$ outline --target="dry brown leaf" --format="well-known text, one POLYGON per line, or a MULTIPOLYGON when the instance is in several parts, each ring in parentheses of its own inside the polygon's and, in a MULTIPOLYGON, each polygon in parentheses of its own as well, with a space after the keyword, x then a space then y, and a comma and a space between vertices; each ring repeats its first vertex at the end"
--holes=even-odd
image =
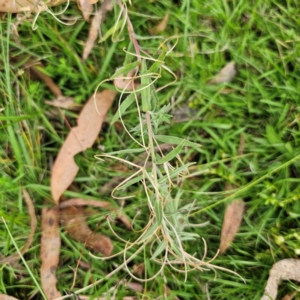
POLYGON ((236 75, 237 73, 235 65, 235 62, 230 62, 224 67, 223 67, 217 75, 209 81, 209 84, 214 84, 227 83, 231 82, 236 75))
POLYGON ((2 294, 0 294, 0 300, 19 300, 17 298, 10 296, 2 294))
POLYGON ((73 206, 71 207, 64 208, 60 210, 60 217, 61 223, 65 228, 70 237, 75 240, 86 244, 90 248, 99 252, 106 256, 110 255, 113 249, 112 241, 106 236, 101 234, 95 233, 90 229, 86 222, 86 217, 84 211, 81 207, 75 207, 73 206))
POLYGON ((169 15, 168 13, 167 13, 162 20, 155 28, 151 28, 150 27, 149 32, 151 35, 155 35, 160 33, 166 29, 168 21, 169 15))
POLYGON ((41 260, 42 262, 40 271, 41 277, 41 281, 42 287, 46 295, 49 300, 61 297, 61 293, 57 290, 56 285, 57 279, 55 275, 59 260, 61 241, 59 227, 59 208, 60 207, 56 206, 52 208, 42 208, 42 226, 41 249, 41 260))
MULTIPOLYGON (((72 206, 91 206, 96 207, 109 209, 111 211, 115 211, 116 213, 118 209, 115 207, 109 202, 102 201, 96 200, 89 200, 78 198, 74 199, 71 199, 64 201, 60 203, 60 208, 66 208, 72 206)), ((126 217, 128 216, 121 214, 120 213, 117 217, 127 228, 131 230, 132 229, 132 225, 131 221, 126 217)))
MULTIPOLYGON (((0 0, 0 12, 4 12, 19 13, 25 11, 37 10, 37 3, 40 3, 40 0, 13 0, 0 0)), ((51 1, 47 1, 47 6, 54 6, 58 5, 67 1, 68 0, 49 0, 51 1)), ((46 10, 46 5, 45 7, 43 10, 46 10)), ((40 4, 40 8, 41 10, 41 6, 40 4)))
MULTIPOLYGON (((29 195, 25 189, 23 189, 23 197, 27 205, 28 209, 28 213, 30 217, 30 233, 28 237, 27 241, 25 245, 21 250, 22 255, 28 250, 32 243, 37 224, 37 220, 36 218, 34 206, 32 201, 29 195)), ((0 265, 6 263, 12 263, 20 258, 19 254, 15 252, 15 254, 0 259, 0 265)))
POLYGON ((298 291, 297 290, 295 291, 291 294, 287 295, 286 295, 280 300, 293 300, 296 295, 298 291))
POLYGON ((144 275, 145 273, 145 265, 144 263, 140 263, 138 264, 134 264, 132 268, 133 268, 133 274, 134 274, 140 277, 144 275))
POLYGON ((83 52, 82 59, 86 60, 90 53, 98 36, 99 29, 101 24, 104 22, 106 15, 107 11, 111 10, 113 6, 112 1, 113 0, 104 0, 104 1, 97 12, 96 13, 92 21, 90 26, 88 38, 85 45, 83 52))
POLYGON ((107 208, 111 206, 111 204, 112 203, 103 201, 95 200, 90 200, 79 198, 73 198, 75 199, 71 199, 61 202, 60 205, 60 209, 72 206, 91 206, 103 208, 107 208))
POLYGON ((89 22, 90 16, 93 11, 93 3, 92 3, 88 0, 79 0, 79 3, 80 9, 85 20, 85 21, 89 22))
POLYGON ((81 106, 82 105, 77 104, 74 102, 74 98, 71 97, 59 96, 57 98, 51 101, 47 101, 46 99, 45 103, 52 106, 65 109, 74 110, 79 110, 81 106))
POLYGON ((74 156, 78 153, 85 150, 90 147, 91 147, 98 135, 107 112, 111 105, 116 94, 116 92, 109 90, 104 90, 104 91, 95 95, 90 98, 79 115, 77 122, 78 126, 71 129, 71 131, 67 137, 54 163, 51 175, 51 190, 53 198, 56 204, 58 203, 61 196, 73 181, 79 169, 74 160, 74 156))
POLYGON ((260 300, 268 300, 272 299, 275 300, 277 296, 278 288, 278 286, 281 280, 294 280, 300 282, 300 260, 298 259, 283 259, 273 264, 272 268, 271 268, 268 280, 265 289, 264 294, 261 298, 260 300))
MULTIPOLYGON (((235 200, 227 206, 224 216, 222 228, 220 246, 220 254, 224 253, 227 248, 228 248, 230 244, 234 239, 235 236, 238 231, 241 224, 243 218, 244 208, 245 205, 243 200, 241 199, 237 199, 239 200, 235 200)), ((225 189, 226 190, 230 190, 234 188, 230 185, 230 184, 226 184, 225 189)))
POLYGON ((114 85, 117 89, 122 90, 132 91, 136 89, 139 85, 139 84, 134 82, 134 79, 136 74, 136 70, 133 70, 129 72, 125 78, 123 75, 119 75, 118 77, 114 79, 114 85))
POLYGON ((141 283, 133 282, 122 282, 122 284, 123 284, 128 288, 136 292, 141 293, 143 292, 143 287, 141 283))
POLYGON ((132 230, 132 224, 131 222, 125 214, 119 213, 118 212, 119 209, 111 205, 111 203, 102 201, 95 200, 75 199, 71 199, 61 203, 60 206, 61 208, 65 207, 76 206, 90 206, 104 208, 108 209, 113 212, 117 214, 116 218, 124 224, 127 228, 127 229, 132 230))

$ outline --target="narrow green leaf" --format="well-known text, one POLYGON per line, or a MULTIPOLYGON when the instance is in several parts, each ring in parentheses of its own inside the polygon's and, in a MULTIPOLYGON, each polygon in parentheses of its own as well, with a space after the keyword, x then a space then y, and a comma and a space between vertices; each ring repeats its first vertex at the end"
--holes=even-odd
POLYGON ((163 252, 166 248, 167 243, 163 240, 159 243, 159 244, 152 256, 151 259, 154 259, 163 252))
POLYGON ((99 40, 99 43, 101 43, 105 41, 111 36, 118 30, 121 28, 124 22, 125 21, 121 20, 119 22, 107 31, 106 32, 104 36, 99 40))
POLYGON ((151 102, 151 98, 150 85, 151 81, 149 76, 145 75, 149 72, 147 72, 147 68, 145 60, 142 61, 141 76, 142 74, 141 80, 141 84, 146 87, 141 90, 142 102, 142 111, 145 112, 149 111, 152 109, 151 102))
POLYGON ((284 154, 293 152, 293 149, 290 143, 287 143, 285 144, 279 135, 272 126, 268 125, 266 127, 266 137, 271 145, 280 152, 284 154))
MULTIPOLYGON (((126 154, 136 153, 140 153, 145 151, 145 149, 141 148, 138 148, 134 149, 126 149, 118 151, 116 151, 107 153, 105 154, 113 156, 117 155, 126 154)), ((103 156, 101 155, 96 155, 95 158, 98 158, 103 159, 103 156)))
POLYGON ((199 234, 188 232, 182 232, 178 231, 177 234, 179 236, 181 241, 194 240, 199 238, 199 234))
POLYGON ((129 72, 136 68, 140 63, 139 61, 135 61, 130 63, 129 63, 117 69, 115 73, 109 78, 113 79, 116 78, 121 75, 122 75, 126 76, 128 73, 129 72))
MULTIPOLYGON (((181 172, 187 171, 188 167, 196 163, 189 163, 187 164, 186 164, 180 167, 175 169, 176 170, 171 170, 169 169, 170 178, 172 179, 177 176, 179 176, 181 172)), ((161 185, 165 184, 168 180, 169 179, 165 176, 163 177, 159 180, 159 184, 161 185)))
POLYGON ((159 223, 159 226, 162 222, 163 215, 163 211, 162 202, 159 200, 155 199, 154 207, 155 217, 158 225, 159 223))
POLYGON ((154 73, 158 71, 162 64, 164 64, 164 60, 166 55, 166 50, 164 50, 160 55, 157 61, 149 68, 148 72, 150 73, 154 73))
POLYGON ((176 144, 178 145, 182 143, 183 141, 183 146, 188 146, 193 148, 197 150, 200 147, 202 147, 202 145, 188 141, 188 140, 177 137, 172 136, 160 135, 155 135, 155 138, 159 141, 170 144, 176 144))
POLYGON ((132 179, 128 181, 123 185, 122 184, 121 189, 125 189, 134 184, 142 180, 143 180, 144 176, 143 178, 143 175, 142 175, 135 177, 132 179))
POLYGON ((177 255, 178 257, 182 257, 182 250, 178 247, 177 243, 173 242, 170 243, 172 249, 177 255))
POLYGON ((21 116, 0 116, 0 121, 15 121, 15 122, 24 120, 28 119, 33 118, 33 116, 25 115, 21 116))
POLYGON ((132 92, 132 94, 128 95, 125 100, 121 103, 117 111, 111 121, 111 124, 115 123, 125 112, 129 106, 133 104, 135 100, 135 96, 132 92))
POLYGON ((143 237, 139 243, 143 243, 145 241, 150 237, 157 231, 159 227, 157 223, 155 221, 154 224, 150 226, 149 230, 148 228, 146 233, 143 237))
POLYGON ((184 144, 184 140, 182 140, 181 143, 164 157, 162 158, 158 161, 157 160, 157 164, 162 164, 167 162, 171 160, 177 155, 179 154, 182 149, 182 148, 184 144))
POLYGON ((135 57, 130 54, 129 53, 133 51, 134 47, 133 43, 131 42, 133 41, 129 41, 128 48, 127 46, 127 51, 124 62, 124 66, 132 62, 132 61, 135 57))

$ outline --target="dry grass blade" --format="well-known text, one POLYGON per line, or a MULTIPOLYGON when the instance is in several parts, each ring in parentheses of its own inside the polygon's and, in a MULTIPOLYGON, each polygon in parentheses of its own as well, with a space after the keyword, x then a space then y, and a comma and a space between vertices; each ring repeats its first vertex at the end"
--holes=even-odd
POLYGON ((90 53, 98 36, 98 32, 101 24, 104 22, 106 15, 107 11, 111 10, 113 6, 112 1, 110 0, 104 0, 104 1, 97 12, 91 23, 90 29, 89 31, 89 35, 84 48, 83 54, 82 56, 83 60, 86 60, 90 53))
POLYGON ((209 81, 209 84, 213 84, 228 83, 232 81, 236 75, 237 73, 235 65, 235 62, 230 62, 224 67, 223 67, 217 75, 209 81))
MULTIPOLYGON (((36 218, 34 206, 32 201, 29 195, 25 189, 23 189, 23 196, 28 208, 28 213, 30 217, 30 227, 31 227, 29 236, 25 245, 22 249, 21 251, 22 255, 28 250, 32 243, 37 224, 37 220, 36 218)), ((18 253, 16 253, 10 256, 6 257, 5 257, 0 260, 0 264, 8 263, 12 263, 19 259, 20 257, 18 253)))
POLYGON ((57 298, 62 296, 58 290, 57 291, 56 285, 57 279, 55 274, 59 261, 60 249, 61 243, 59 227, 59 210, 58 206, 51 208, 42 208, 42 226, 41 249, 41 260, 42 262, 40 271, 42 287, 46 295, 49 300, 57 298))
MULTIPOLYGON (((224 216, 222 228, 220 246, 220 254, 224 253, 234 239, 235 236, 238 231, 242 221, 243 217, 244 209, 245 205, 243 200, 241 199, 237 199, 239 200, 235 200, 227 206, 224 216)), ((225 189, 226 191, 233 189, 233 188, 230 184, 226 184, 225 189)))
POLYGON ((60 212, 60 217, 61 223, 65 228, 70 237, 75 240, 86 244, 90 248, 99 252, 106 256, 110 255, 113 249, 112 243, 110 239, 104 235, 93 232, 89 227, 86 222, 86 216, 84 210, 80 207, 77 208, 73 206, 71 207, 63 208, 60 212))
POLYGON ((66 139, 54 163, 51 175, 51 190, 53 198, 56 204, 58 203, 61 196, 66 189, 67 189, 74 179, 79 169, 74 160, 74 156, 78 153, 92 146, 99 133, 106 114, 112 103, 116 94, 114 91, 109 90, 106 90, 91 97, 85 105, 78 118, 78 126, 73 128, 66 139))
POLYGON ((264 293, 260 300, 265 300, 276 299, 278 290, 278 286, 281 280, 294 280, 300 282, 300 260, 296 259, 284 259, 277 262, 272 266, 264 293))

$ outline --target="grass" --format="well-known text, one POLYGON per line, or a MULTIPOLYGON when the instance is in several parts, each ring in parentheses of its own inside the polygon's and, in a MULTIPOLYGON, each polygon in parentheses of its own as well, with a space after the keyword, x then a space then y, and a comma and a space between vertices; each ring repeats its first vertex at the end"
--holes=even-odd
MULTIPOLYGON (((170 14, 167 28, 160 38, 142 39, 138 40, 142 49, 155 58, 159 57, 158 47, 166 40, 162 49, 169 49, 177 42, 176 48, 165 58, 165 65, 177 75, 178 81, 157 93, 158 109, 170 103, 176 108, 187 103, 197 115, 182 123, 165 123, 159 126, 158 134, 181 137, 202 145, 199 152, 185 146, 179 155, 184 163, 196 162, 193 172, 207 171, 186 181, 180 186, 182 206, 195 201, 196 210, 191 214, 190 223, 210 222, 207 226, 186 228, 187 233, 196 233, 205 239, 208 247, 207 259, 213 258, 218 248, 225 205, 235 197, 242 197, 246 202, 246 210, 242 226, 231 247, 225 254, 216 258, 212 264, 238 272, 245 280, 246 284, 235 275, 222 271, 190 272, 186 280, 184 275, 166 267, 161 275, 146 283, 144 294, 135 293, 139 299, 154 298, 163 295, 163 284, 172 290, 171 300, 174 295, 182 299, 260 299, 271 265, 282 258, 298 258, 300 249, 299 224, 300 211, 299 196, 299 89, 299 45, 297 36, 299 7, 296 1, 257 1, 249 5, 249 1, 204 1, 172 1, 140 2, 129 7, 129 16, 137 36, 149 37, 148 29, 153 28, 166 12, 170 14), (230 94, 221 94, 222 86, 211 86, 206 83, 230 60, 237 62, 238 74, 226 87, 234 89, 230 94), (224 191, 226 181, 241 187, 230 198, 224 191), (237 155, 241 133, 245 140, 244 156, 237 155)), ((23 63, 30 57, 44 62, 47 72, 61 87, 65 95, 74 97, 78 103, 84 103, 94 91, 99 82, 112 76, 117 68, 122 66, 126 57, 123 48, 129 46, 129 39, 125 29, 116 43, 109 38, 96 46, 85 64, 80 60, 89 25, 80 19, 72 26, 64 26, 44 12, 37 21, 38 30, 32 31, 30 21, 23 22, 19 29, 20 39, 24 47, 18 46, 8 32, 9 18, 1 22, 1 52, 0 93, 3 110, 0 117, 2 128, 0 136, 2 167, 0 201, 1 212, 19 249, 25 244, 24 237, 29 232, 27 210, 21 196, 21 187, 26 187, 34 200, 38 216, 45 198, 50 198, 49 180, 51 164, 69 130, 62 116, 58 116, 57 111, 43 102, 53 97, 43 84, 30 78, 23 70, 23 63)), ((125 131, 119 131, 117 126, 106 124, 95 146, 75 159, 81 168, 75 180, 75 191, 65 193, 69 197, 94 197, 110 201, 110 195, 99 195, 99 189, 114 176, 120 174, 113 160, 98 161, 93 157, 102 153, 97 146, 104 147, 106 152, 137 148, 125 131)), ((76 284, 77 290, 103 278, 123 262, 122 256, 106 261, 94 259, 82 245, 68 238, 62 227, 61 260, 57 276, 59 289, 68 293, 73 279, 72 269, 83 251, 83 261, 91 264, 90 270, 79 269, 76 284)), ((2 265, 0 273, 0 291, 22 299, 33 297, 41 300, 37 287, 22 262, 16 266, 2 265)), ((128 273, 123 268, 111 278, 84 292, 93 299, 105 294, 119 298, 135 294, 119 282, 123 279, 130 280, 128 273)), ((135 226, 142 229, 149 218, 147 200, 142 186, 134 185, 125 190, 126 194, 133 193, 136 197, 125 202, 124 211, 132 218, 140 211, 135 226)), ((39 281, 39 247, 40 231, 25 258, 33 276, 39 281)), ((149 259, 151 255, 147 247, 135 257, 128 267, 132 270, 133 264, 145 263, 147 279, 157 273, 160 266, 149 259)), ((5 227, 1 224, 0 245, 2 254, 9 255, 16 251, 5 227)), ((127 129, 135 128, 139 122, 136 108, 131 106, 122 117, 127 129)), ((200 238, 184 244, 184 250, 199 257, 203 256, 204 244, 200 238)), ((119 11, 117 7, 108 16, 101 30, 103 35, 115 25, 119 11)), ((115 252, 123 250, 125 245, 116 239, 105 222, 99 230, 114 240, 115 252)), ((133 241, 138 235, 114 224, 113 229, 125 239, 133 241)), ((164 69, 161 77, 154 86, 158 89, 174 79, 164 69)), ((278 297, 294 291, 297 287, 291 282, 283 282, 278 297)), ((94 229, 108 213, 100 210, 97 216, 90 218, 89 224, 94 229)), ((72 3, 66 13, 70 16, 80 16, 76 4, 72 3)), ((76 113, 62 112, 71 124, 75 124, 76 113)), ((123 158, 133 161, 137 155, 124 155, 123 158)), ((117 107, 117 101, 108 118, 112 119, 117 107)), ((126 169, 123 175, 128 177, 132 173, 126 169)), ((109 82, 100 87, 110 87, 109 82)), ((129 249, 128 257, 134 253, 129 249)))

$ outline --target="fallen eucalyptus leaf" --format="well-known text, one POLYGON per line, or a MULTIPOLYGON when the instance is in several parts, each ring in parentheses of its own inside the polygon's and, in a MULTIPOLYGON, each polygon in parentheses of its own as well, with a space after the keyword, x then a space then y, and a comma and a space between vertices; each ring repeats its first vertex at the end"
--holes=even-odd
POLYGON ((235 200, 228 205, 225 211, 222 228, 221 234, 220 249, 220 254, 224 253, 227 248, 228 248, 230 244, 234 239, 235 236, 238 231, 242 221, 243 217, 244 209, 245 205, 243 199, 238 199, 240 200, 235 200))
POLYGON ((104 0, 99 9, 96 13, 92 21, 90 26, 88 38, 85 45, 82 56, 82 60, 86 60, 90 53, 98 36, 99 29, 101 24, 104 22, 106 15, 107 11, 111 10, 113 6, 112 1, 113 0, 104 0))
POLYGON ((98 135, 107 112, 113 102, 116 92, 109 90, 104 90, 103 92, 93 95, 85 105, 80 114, 77 121, 78 125, 77 127, 72 128, 63 145, 60 150, 58 155, 54 163, 51 174, 51 192, 55 203, 57 204, 61 196, 73 181, 79 169, 74 160, 74 156, 78 153, 92 146, 98 135))
POLYGON ((90 16, 92 14, 93 10, 93 3, 92 3, 88 0, 79 0, 78 5, 79 3, 80 9, 85 20, 85 21, 89 22, 90 16))
POLYGON ((235 61, 234 63, 233 61, 229 63, 224 67, 223 67, 217 75, 209 81, 209 84, 214 84, 227 83, 231 82, 236 75, 237 73, 235 65, 235 61))
POLYGON ((42 287, 46 295, 49 300, 61 297, 61 293, 57 290, 56 285, 57 279, 55 275, 59 260, 61 241, 59 227, 59 210, 58 206, 51 208, 42 208, 42 226, 41 249, 41 260, 42 262, 40 270, 42 287))
POLYGON ((82 243, 85 243, 88 247, 101 253, 106 256, 110 255, 113 249, 113 245, 111 241, 107 236, 93 232, 89 227, 86 222, 86 216, 83 208, 79 207, 71 206, 72 207, 67 207, 60 210, 60 219, 61 223, 64 227, 71 238, 82 243))

